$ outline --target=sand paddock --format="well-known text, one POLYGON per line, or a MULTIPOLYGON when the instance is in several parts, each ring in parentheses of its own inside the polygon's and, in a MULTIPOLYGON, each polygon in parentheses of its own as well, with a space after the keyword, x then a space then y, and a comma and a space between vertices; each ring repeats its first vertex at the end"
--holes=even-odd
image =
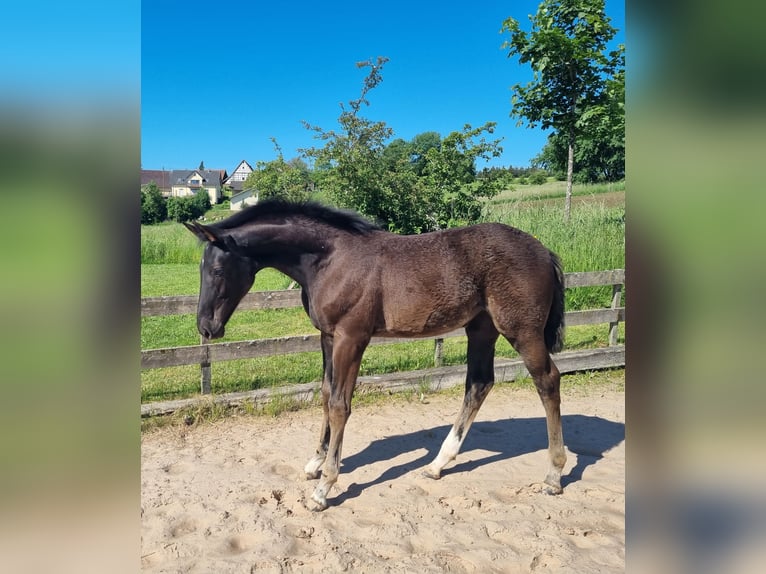
POLYGON ((427 396, 423 402, 396 396, 380 404, 355 406, 346 430, 340 479, 328 498, 331 506, 325 512, 313 512, 310 496, 316 481, 307 481, 302 470, 316 446, 321 416, 318 407, 271 417, 235 416, 189 428, 169 427, 145 432, 142 438, 142 567, 148 572, 390 572, 395 573, 466 572, 623 572, 625 567, 625 394, 617 384, 569 388, 562 380, 563 427, 568 459, 563 478, 564 494, 548 497, 539 488, 547 467, 544 409, 531 387, 496 386, 482 408, 456 460, 446 468, 439 482, 421 476, 422 468, 433 459, 459 410, 461 397, 449 393, 427 396))

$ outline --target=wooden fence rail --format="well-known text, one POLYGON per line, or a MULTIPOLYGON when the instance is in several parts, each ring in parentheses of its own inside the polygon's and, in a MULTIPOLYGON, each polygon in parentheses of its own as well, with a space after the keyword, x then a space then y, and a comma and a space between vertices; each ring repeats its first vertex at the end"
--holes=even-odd
MULTIPOLYGON (((299 289, 291 290, 263 291, 256 291, 246 294, 238 306, 236 310, 250 310, 301 307, 301 293, 299 289)), ((197 313, 198 295, 173 296, 141 298, 141 317, 197 313)), ((565 288, 601 286, 623 286, 625 279, 625 271, 621 269, 605 271, 565 273, 565 288)))
MULTIPOLYGON (((197 364, 201 365, 201 393, 210 394, 210 363, 215 362, 321 350, 319 334, 311 334, 267 339, 263 339, 146 350, 141 351, 141 369, 152 369, 197 364)), ((606 271, 565 273, 565 288, 604 286, 613 286, 611 308, 593 309, 565 313, 566 326, 609 323, 609 346, 616 347, 619 322, 625 321, 625 308, 620 306, 625 276, 624 269, 606 271)), ((238 306, 237 310, 252 310, 301 307, 300 290, 249 292, 238 306)), ((142 298, 141 303, 142 316, 157 316, 196 313, 198 296, 173 296, 166 297, 142 298)), ((373 338, 370 344, 375 345, 422 340, 433 340, 435 347, 434 355, 435 367, 441 367, 441 351, 444 339, 464 335, 464 328, 437 337, 411 338, 373 338)), ((624 351, 615 354, 613 348, 601 351, 605 364, 601 365, 589 358, 590 368, 617 366, 614 362, 624 365, 624 351)), ((574 356, 568 360, 577 366, 582 363, 574 356)))

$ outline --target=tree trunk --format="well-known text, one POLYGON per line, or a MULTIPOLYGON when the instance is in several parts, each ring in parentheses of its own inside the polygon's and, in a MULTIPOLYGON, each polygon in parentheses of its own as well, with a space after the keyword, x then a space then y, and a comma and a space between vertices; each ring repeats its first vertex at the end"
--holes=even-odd
POLYGON ((574 160, 574 137, 571 131, 569 135, 568 150, 567 173, 565 201, 564 220, 567 224, 570 220, 571 199, 572 193, 573 166, 574 160))

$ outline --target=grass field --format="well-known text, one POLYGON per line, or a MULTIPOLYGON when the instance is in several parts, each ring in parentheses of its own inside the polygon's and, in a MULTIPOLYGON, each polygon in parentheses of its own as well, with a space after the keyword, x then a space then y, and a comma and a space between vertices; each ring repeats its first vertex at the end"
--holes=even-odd
MULTIPOLYGON (((577 201, 573 202, 571 223, 563 224, 563 192, 559 181, 539 186, 520 186, 515 190, 503 192, 488 206, 488 219, 507 223, 533 234, 560 256, 567 272, 624 268, 624 186, 578 186, 575 190, 577 201)), ((163 224, 142 228, 142 262, 141 283, 142 297, 172 295, 196 295, 199 291, 199 262, 201 247, 193 236, 180 224, 163 224)), ((212 367, 213 392, 219 393, 314 381, 321 377, 321 358, 319 352, 215 363, 212 367)), ((235 312, 228 325, 224 341, 232 341, 314 333, 314 329, 302 309, 235 312)), ((362 366, 362 375, 411 370, 433 366, 433 343, 427 341, 372 347, 366 351, 362 366)), ((199 392, 199 366, 187 366, 142 371, 142 401, 162 400, 190 396, 199 392)), ((141 348, 146 349, 199 344, 194 315, 141 318, 141 348)), ((609 306, 611 298, 611 288, 574 288, 567 291, 567 310, 609 306)), ((607 345, 607 325, 570 328, 567 333, 567 350, 607 345)), ((275 270, 265 269, 258 274, 253 290, 286 289, 292 280, 275 270)), ((444 365, 465 363, 465 339, 445 341, 444 365)), ((502 339, 497 348, 498 357, 514 357, 516 352, 502 339)))
MULTIPOLYGON (((182 295, 197 295, 199 291, 199 260, 191 263, 141 264, 141 297, 152 297, 182 295)), ((257 274, 252 290, 257 291, 278 290, 287 289, 292 282, 290 278, 273 269, 264 269, 257 274)), ((196 254, 199 259, 201 253, 201 248, 196 254)))
MULTIPOLYGON (((540 201, 564 198, 566 190, 566 182, 552 180, 540 185, 516 185, 511 189, 505 190, 489 200, 490 205, 494 206, 521 201, 540 201)), ((613 183, 577 185, 573 185, 573 197, 592 199, 597 195, 623 192, 624 199, 625 183, 622 181, 613 183)))

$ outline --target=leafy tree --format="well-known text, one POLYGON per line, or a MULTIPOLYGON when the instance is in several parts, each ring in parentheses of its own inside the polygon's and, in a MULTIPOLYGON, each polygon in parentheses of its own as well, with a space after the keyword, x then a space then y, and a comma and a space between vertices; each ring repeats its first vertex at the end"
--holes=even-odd
POLYGON ((411 158, 412 148, 411 143, 401 138, 396 138, 387 145, 383 151, 381 160, 382 159, 385 169, 392 170, 402 170, 411 168, 411 158))
POLYGON ((582 117, 582 124, 585 135, 580 146, 587 161, 583 163, 588 172, 588 181, 616 181, 625 177, 625 114, 624 110, 625 90, 624 51, 618 55, 619 68, 613 77, 607 79, 601 101, 585 112, 582 117))
POLYGON ((153 182, 142 187, 141 192, 141 224, 154 224, 164 221, 167 217, 167 210, 166 201, 156 183, 153 182))
POLYGON ((301 158, 295 158, 285 162, 280 145, 272 138, 278 158, 269 162, 258 161, 255 170, 249 174, 242 187, 257 189, 261 198, 277 197, 295 201, 307 199, 312 185, 311 176, 308 166, 301 158))
MULTIPOLYGON (((605 104, 593 106, 586 116, 587 126, 574 151, 574 163, 576 167, 573 176, 574 181, 584 183, 607 181, 617 181, 625 177, 625 150, 624 85, 624 69, 607 82, 607 95, 605 104)), ((542 151, 532 160, 532 164, 555 173, 562 180, 566 178, 567 160, 567 140, 559 134, 551 133, 542 151)))
POLYGON ((334 203, 354 209, 387 224, 391 230, 407 233, 416 233, 474 221, 481 213, 480 198, 488 196, 498 188, 490 182, 477 182, 474 164, 477 157, 492 157, 500 154, 499 141, 486 142, 482 134, 494 132, 494 124, 489 123, 479 128, 464 127, 463 131, 450 133, 443 141, 437 132, 418 134, 410 143, 399 138, 386 143, 393 135, 393 130, 383 122, 372 121, 361 116, 362 107, 369 105, 368 95, 382 80, 381 71, 388 59, 379 57, 376 61, 359 62, 356 66, 369 68, 360 97, 349 102, 348 108, 342 104, 338 130, 328 130, 303 122, 306 127, 316 132, 316 138, 324 142, 324 146, 303 150, 303 154, 314 158, 316 172, 322 189, 334 203))
POLYGON ((512 113, 522 125, 525 119, 530 128, 539 124, 544 128, 551 128, 567 143, 567 187, 565 209, 565 220, 569 220, 575 144, 586 134, 595 135, 598 131, 594 125, 606 116, 604 107, 609 105, 609 82, 624 64, 624 46, 606 54, 607 43, 617 34, 605 12, 605 0, 542 0, 535 15, 530 16, 531 28, 530 33, 524 32, 515 18, 508 18, 503 22, 502 31, 510 33, 511 38, 502 45, 509 50, 509 56, 518 56, 520 63, 529 63, 534 73, 533 80, 524 86, 519 84, 513 86, 512 113))
POLYGON ((547 179, 549 173, 546 168, 541 171, 540 166, 532 167, 516 167, 512 166, 504 167, 493 166, 483 168, 477 175, 477 179, 490 180, 499 189, 513 189, 513 183, 522 183, 520 180, 544 183, 547 179))
POLYGON ((440 134, 436 132, 431 131, 422 133, 417 135, 409 142, 399 138, 396 139, 387 145, 383 151, 383 160, 387 169, 406 170, 410 170, 419 176, 423 176, 423 171, 426 161, 426 154, 431 149, 440 147, 442 143, 440 134))
MULTIPOLYGON (((426 163, 426 157, 430 150, 438 150, 442 147, 442 142, 440 134, 436 132, 430 131, 416 135, 410 143, 410 162, 416 174, 420 176, 423 175, 426 163)), ((470 126, 467 127, 470 131, 470 126)))
POLYGON ((478 198, 488 198, 493 196, 500 190, 496 180, 476 177, 475 160, 479 157, 486 159, 499 156, 501 151, 496 140, 489 142, 481 135, 485 132, 493 134, 495 124, 490 122, 481 127, 473 128, 466 123, 462 132, 451 132, 439 145, 428 148, 424 155, 422 172, 429 188, 438 192, 438 203, 432 211, 437 220, 437 228, 451 227, 475 222, 480 218, 482 205, 478 198), (479 138, 478 142, 473 140, 479 138))
POLYGON ((322 188, 333 201, 339 205, 356 209, 369 216, 389 221, 386 213, 387 195, 383 180, 383 163, 381 159, 387 141, 394 132, 383 122, 374 122, 358 115, 363 106, 368 106, 367 94, 382 80, 381 71, 388 59, 379 56, 375 62, 370 61, 358 62, 357 68, 369 67, 370 71, 366 77, 360 97, 349 102, 349 108, 341 103, 341 113, 338 119, 339 130, 328 130, 303 122, 306 128, 316 132, 315 138, 325 142, 323 148, 314 147, 302 150, 305 155, 314 158, 316 165, 322 166, 319 175, 322 188))

